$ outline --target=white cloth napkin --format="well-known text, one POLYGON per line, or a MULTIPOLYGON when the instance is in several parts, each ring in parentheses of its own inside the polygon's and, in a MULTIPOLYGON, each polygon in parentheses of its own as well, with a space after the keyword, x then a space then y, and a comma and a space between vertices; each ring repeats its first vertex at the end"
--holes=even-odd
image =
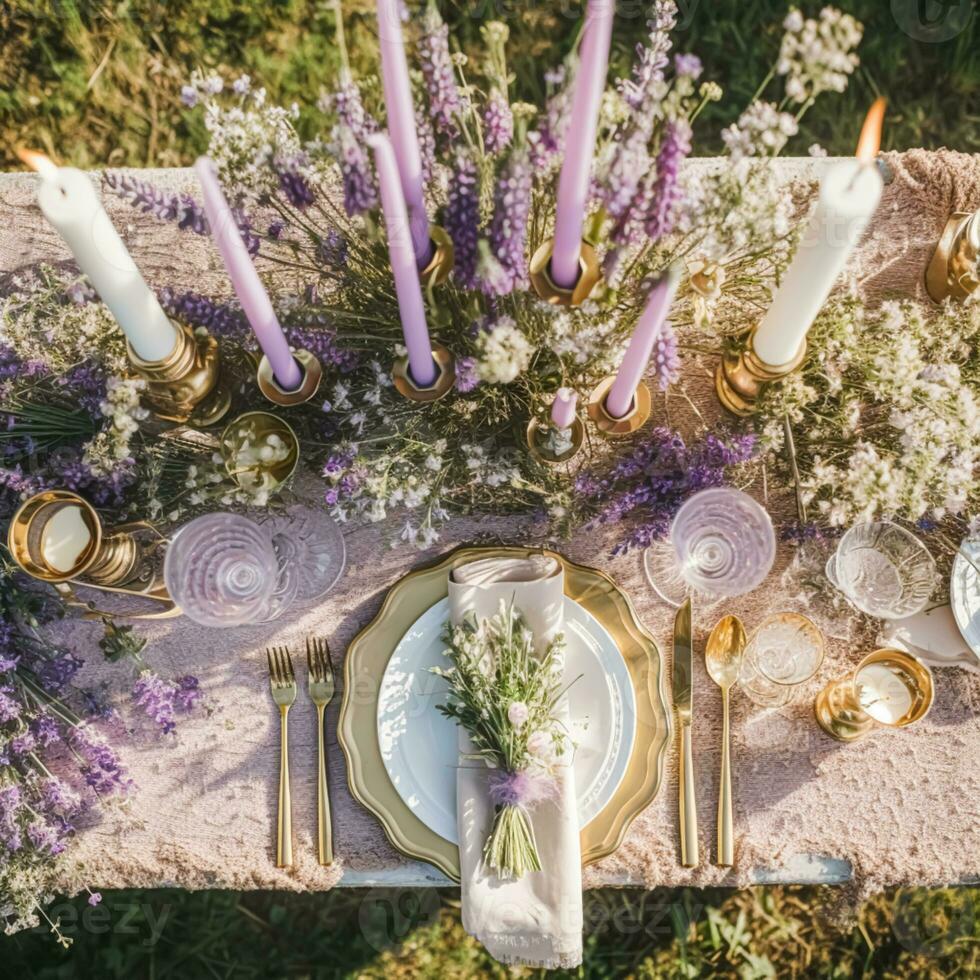
MULTIPOLYGON (((457 781, 457 815, 460 845, 462 920, 464 927, 501 963, 554 969, 575 967, 582 961, 582 906, 581 858, 574 774, 570 758, 558 771, 558 798, 538 804, 531 814, 542 869, 517 880, 503 880, 483 867, 483 846, 492 827, 494 812, 486 782, 490 771, 477 761, 461 758, 457 781)), ((514 601, 533 633, 535 649, 541 654, 563 625, 563 569, 555 559, 537 556, 526 559, 481 559, 455 569, 449 580, 450 615, 455 624, 474 611, 479 619, 496 615, 501 601, 514 601)), ((468 739, 461 730, 460 756, 470 751, 468 739)))
POLYGON ((970 650, 960 632, 950 606, 942 605, 906 618, 885 622, 879 639, 884 645, 896 647, 915 656, 930 667, 958 666, 975 673, 980 673, 980 658, 970 650))

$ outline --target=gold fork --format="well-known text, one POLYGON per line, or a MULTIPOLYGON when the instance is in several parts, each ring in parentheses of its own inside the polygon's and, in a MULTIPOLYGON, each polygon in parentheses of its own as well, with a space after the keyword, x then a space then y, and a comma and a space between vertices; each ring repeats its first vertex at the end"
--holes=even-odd
POLYGON ((276 862, 276 867, 291 867, 293 863, 288 748, 288 711, 296 699, 297 687, 288 648, 284 647, 267 648, 272 696, 280 711, 281 729, 281 743, 276 862))
POLYGON ((332 833, 326 766, 324 736, 324 713, 335 692, 334 671, 328 644, 325 640, 307 637, 306 648, 309 672, 309 695, 317 710, 318 764, 318 855, 321 866, 333 864, 332 833))

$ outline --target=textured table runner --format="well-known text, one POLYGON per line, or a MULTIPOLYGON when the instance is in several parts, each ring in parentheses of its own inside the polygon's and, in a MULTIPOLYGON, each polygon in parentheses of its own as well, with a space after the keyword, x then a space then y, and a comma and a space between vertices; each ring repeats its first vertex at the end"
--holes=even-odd
MULTIPOLYGON (((338 654, 375 614, 387 589, 414 565, 430 561, 459 542, 527 543, 533 530, 519 519, 455 520, 429 553, 387 549, 383 525, 348 529, 348 572, 323 604, 268 626, 209 632, 182 619, 140 628, 151 639, 146 659, 165 676, 191 672, 200 678, 207 708, 182 719, 176 739, 143 732, 113 737, 138 786, 131 800, 82 833, 70 853, 92 886, 324 889, 336 885, 345 871, 381 882, 408 863, 390 847, 379 824, 347 792, 343 757, 334 737, 339 696, 327 714, 337 864, 324 870, 315 862, 315 713, 302 696, 290 717, 296 868, 278 871, 273 862, 278 764, 278 715, 270 699, 263 649, 272 639, 299 647, 307 631, 324 635, 338 654)), ((736 692, 732 703, 736 864, 732 870, 712 866, 720 745, 720 697, 703 669, 703 644, 719 610, 695 609, 695 758, 703 860, 700 869, 681 869, 677 852, 676 746, 671 747, 666 779, 655 802, 635 821, 621 849, 585 872, 586 886, 630 882, 649 885, 740 884, 779 874, 800 856, 821 855, 848 861, 860 892, 891 884, 942 884, 980 877, 980 677, 951 669, 938 670, 936 704, 925 721, 905 732, 880 732, 851 746, 827 738, 812 720, 812 696, 830 678, 842 675, 860 659, 859 623, 830 639, 827 661, 794 704, 776 711, 757 708, 736 692)), ((980 156, 915 151, 884 156, 891 178, 874 224, 852 268, 867 299, 909 294, 924 297, 921 276, 950 211, 980 207, 980 156)), ((210 241, 140 214, 110 196, 106 205, 152 287, 184 284, 202 293, 228 294, 229 286, 210 241)), ((0 176, 0 274, 40 261, 64 262, 68 251, 34 205, 33 180, 25 175, 0 176)), ((644 581, 639 554, 610 559, 616 531, 608 528, 556 544, 569 558, 607 570, 630 595, 669 663, 672 611, 658 601, 644 581)), ((115 697, 125 701, 131 681, 124 666, 105 665, 96 644, 100 627, 76 621, 64 625, 65 637, 87 662, 82 680, 108 683, 115 697)), ((786 548, 771 579, 758 591, 724 606, 753 626, 770 610, 806 606, 781 593, 780 569, 791 555, 786 548)), ((698 404, 715 411, 710 378, 715 364, 706 359, 690 364, 682 385, 698 404)), ((190 171, 147 171, 138 175, 170 189, 197 192, 190 171)), ((821 163, 786 159, 774 165, 788 178, 817 172, 821 163)), ((671 398, 671 421, 680 419, 682 398, 671 398)), ((786 500, 769 502, 777 513, 792 505, 786 500)), ((716 166, 718 162, 693 160, 687 166, 716 166)))

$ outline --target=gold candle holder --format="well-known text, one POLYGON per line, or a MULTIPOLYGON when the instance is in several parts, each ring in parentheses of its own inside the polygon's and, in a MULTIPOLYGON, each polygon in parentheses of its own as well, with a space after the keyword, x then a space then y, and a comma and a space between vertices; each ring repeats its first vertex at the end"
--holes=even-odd
POLYGON ((748 336, 747 348, 741 353, 724 353, 716 371, 716 393, 721 403, 727 410, 740 417, 749 417, 756 411, 756 403, 764 385, 782 378, 798 369, 806 356, 806 340, 804 339, 795 357, 788 363, 781 365, 770 365, 760 359, 754 349, 755 329, 748 336))
POLYGON ((256 380, 260 391, 267 400, 280 407, 290 407, 305 403, 313 398, 319 387, 322 377, 322 366, 316 357, 308 351, 301 349, 293 353, 294 359, 302 371, 302 380, 296 391, 287 391, 281 387, 275 377, 271 364, 264 354, 258 362, 256 380))
POLYGON ((96 618, 103 614, 75 596, 71 582, 106 591, 141 597, 167 605, 165 612, 147 615, 143 614, 110 613, 131 618, 158 618, 179 614, 163 583, 157 558, 165 539, 146 522, 130 522, 106 531, 94 507, 72 491, 56 489, 42 492, 26 500, 14 515, 8 528, 7 545, 14 560, 23 571, 35 578, 53 585, 71 604, 85 609, 87 617, 96 618), (61 557, 71 560, 56 563, 53 556, 69 531, 60 528, 55 531, 51 522, 68 509, 73 510, 74 526, 69 529, 76 540, 61 557))
POLYGON ((449 350, 441 345, 432 343, 432 356, 439 372, 433 384, 427 387, 419 387, 410 376, 408 357, 397 358, 392 371, 393 382, 397 391, 404 397, 417 402, 433 402, 442 398, 452 390, 455 382, 455 360, 449 350))
POLYGON ((925 716, 934 701, 934 686, 931 671, 917 659, 900 650, 886 648, 875 651, 864 658, 847 678, 830 682, 817 696, 814 707, 816 719, 825 732, 838 741, 849 742, 862 738, 878 727, 899 728, 912 724, 925 716), (886 691, 880 690, 881 680, 895 687, 901 698, 892 704, 886 691), (868 668, 882 674, 872 678, 868 668))
POLYGON ((423 287, 436 286, 441 285, 446 282, 453 270, 455 258, 453 242, 447 231, 438 225, 430 225, 429 236, 433 246, 433 253, 428 263, 420 272, 420 277, 423 287))
POLYGON ((589 296, 602 277, 601 270, 595 250, 591 243, 583 239, 579 258, 580 274, 574 286, 570 288, 558 286, 551 277, 550 264, 553 253, 554 240, 551 238, 542 243, 532 256, 529 268, 529 275, 532 286, 539 297, 552 305, 571 306, 581 305, 589 296))
POLYGON ((938 303, 949 297, 959 300, 965 299, 980 286, 980 210, 974 213, 956 212, 949 218, 926 271, 925 280, 927 291, 932 299, 938 303))
POLYGON ((222 383, 219 349, 215 338, 205 333, 198 334, 190 327, 172 320, 177 334, 177 342, 171 354, 159 361, 145 361, 128 345, 129 358, 134 370, 148 383, 144 399, 151 411, 161 420, 179 423, 190 423, 204 427, 215 424, 227 413, 231 404, 231 391, 222 383))
POLYGON ((229 475, 243 490, 252 493, 264 491, 274 493, 293 476, 299 461, 299 440, 291 426, 274 414, 261 411, 252 411, 239 416, 226 426, 220 438, 220 454, 229 475), (248 457, 243 456, 246 449, 250 452, 248 457), (264 450, 270 450, 266 460, 264 450))
POLYGON ((610 415, 606 407, 606 401, 609 391, 615 380, 615 374, 604 378, 590 393, 587 404, 587 412, 590 419, 604 436, 611 438, 625 437, 632 434, 645 424, 650 417, 652 400, 649 388, 642 380, 636 390, 628 413, 620 419, 610 415))
POLYGON ((585 426, 581 418, 577 415, 569 428, 569 447, 563 451, 555 451, 553 446, 549 445, 548 434, 557 428, 551 423, 541 421, 535 418, 531 420, 527 428, 526 437, 529 452, 535 460, 544 465, 555 466, 570 462, 583 448, 585 437, 585 426))

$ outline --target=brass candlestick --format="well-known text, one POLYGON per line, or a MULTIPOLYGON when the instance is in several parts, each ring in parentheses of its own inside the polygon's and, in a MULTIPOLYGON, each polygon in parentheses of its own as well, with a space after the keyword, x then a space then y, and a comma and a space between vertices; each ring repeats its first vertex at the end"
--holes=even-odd
POLYGON ((806 340, 804 339, 795 357, 788 363, 781 365, 770 365, 760 359, 754 349, 755 329, 749 335, 746 349, 740 353, 725 353, 716 371, 716 393, 721 403, 727 410, 740 417, 750 417, 756 410, 756 403, 764 385, 782 378, 798 369, 804 360, 806 352, 806 340))
POLYGON ((441 345, 432 343, 432 356, 438 371, 437 376, 433 384, 427 387, 419 387, 410 376, 408 357, 403 357, 396 360, 392 372, 394 386, 401 395, 411 400, 419 402, 433 402, 442 398, 452 390, 455 382, 455 360, 449 350, 441 345))
POLYGON ((171 354, 159 361, 145 361, 128 345, 129 358, 135 370, 147 383, 145 401, 154 414, 162 420, 183 423, 189 422, 204 427, 215 424, 226 414, 231 404, 231 391, 222 383, 219 351, 217 341, 205 332, 197 333, 188 326, 172 321, 177 333, 177 342, 171 354))
POLYGON ((111 592, 137 596, 166 605, 165 611, 154 614, 128 614, 115 611, 110 615, 132 618, 159 618, 180 614, 163 584, 158 559, 164 539, 152 526, 144 522, 131 522, 106 530, 94 508, 84 499, 71 491, 56 489, 42 492, 25 501, 11 519, 7 539, 8 548, 17 565, 29 575, 52 585, 73 605, 83 608, 90 619, 104 615, 74 594, 72 583, 111 592), (53 565, 45 553, 45 531, 50 521, 66 508, 75 508, 86 532, 86 537, 73 560, 71 567, 66 568, 53 565))
POLYGON ((446 230, 436 225, 430 225, 429 236, 433 246, 433 253, 428 263, 420 272, 420 277, 423 287, 436 286, 443 284, 449 277, 453 270, 455 258, 454 253, 454 246, 451 238, 446 230))
POLYGON ((282 388, 277 381, 268 358, 264 354, 259 361, 256 378, 259 389, 266 399, 280 407, 288 407, 302 404, 313 398, 319 387, 322 377, 322 366, 316 357, 308 351, 301 349, 293 352, 294 359, 302 371, 302 380, 296 391, 288 391, 282 388))
POLYGON ((603 379, 589 395, 587 406, 587 412, 590 419, 605 437, 616 438, 630 435, 641 427, 648 420, 651 413, 651 394, 646 384, 641 381, 635 392, 629 412, 621 418, 610 415, 606 407, 606 398, 616 378, 613 374, 603 379))
POLYGON ((568 430, 559 430, 553 423, 532 419, 527 427, 526 438, 529 451, 533 458, 544 465, 555 466, 570 462, 583 448, 585 436, 585 425, 577 414, 568 430), (561 441, 554 438, 555 433, 567 431, 567 446, 562 445, 561 441))
POLYGON ((933 701, 934 689, 932 674, 924 664, 903 651, 885 648, 873 652, 863 659, 853 673, 842 679, 830 682, 817 696, 814 707, 817 721, 830 736, 842 742, 850 742, 862 738, 878 727, 900 728, 912 724, 926 715, 933 701), (871 686, 870 678, 862 685, 862 673, 867 674, 867 668, 877 666, 890 674, 890 682, 899 685, 909 704, 900 716, 892 717, 880 709, 887 706, 885 698, 871 686))
POLYGON ((561 287, 552 280, 550 269, 550 264, 553 253, 554 239, 548 239, 540 245, 532 257, 529 268, 529 275, 532 286, 540 298, 553 305, 570 306, 578 306, 585 301, 602 278, 601 271, 593 245, 586 240, 582 241, 579 263, 580 275, 574 286, 570 288, 561 287))
POLYGON ((962 301, 980 286, 980 210, 974 213, 956 212, 949 218, 926 272, 925 279, 926 288, 931 298, 938 303, 949 297, 962 301))

